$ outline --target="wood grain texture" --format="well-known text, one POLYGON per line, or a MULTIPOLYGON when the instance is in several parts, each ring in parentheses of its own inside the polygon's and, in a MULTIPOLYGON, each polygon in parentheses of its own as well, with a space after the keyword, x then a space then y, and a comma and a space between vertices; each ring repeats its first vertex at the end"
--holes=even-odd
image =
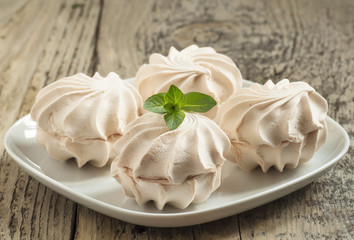
MULTIPOLYGON (((34 1, 30 3, 16 4, 17 11, 13 6, 9 6, 11 16, 3 23, 2 27, 4 44, 0 44, 5 49, 10 49, 13 44, 17 48, 10 51, 0 60, 2 72, 0 76, 1 102, 0 110, 1 124, 1 142, 9 126, 18 118, 28 114, 38 91, 45 85, 50 83, 59 78, 79 72, 90 72, 92 67, 91 63, 94 51, 97 20, 100 10, 100 4, 96 2, 87 2, 86 8, 80 7, 74 7, 75 1, 50 2, 34 1), (8 27, 13 21, 17 21, 13 27, 8 27), (5 34, 7 28, 11 30, 5 34)), ((76 212, 77 204, 52 191, 27 175, 12 161, 4 151, 3 142, 0 149, 3 153, 0 164, 0 239, 70 239, 75 233, 76 212)))
POLYGON ((354 239, 354 120, 354 1, 245 1, 215 1, 211 0, 189 1, 127 1, 92 0, 79 2, 72 0, 49 1, 39 0, 0 1, 0 106, 0 239, 309 239, 354 239), (275 201, 247 212, 209 223, 183 228, 150 228, 126 223, 106 216, 75 203, 45 187, 20 169, 4 151, 3 139, 7 130, 15 120, 28 113, 40 88, 60 78, 79 72, 91 74, 98 70, 103 76, 111 71, 118 72, 122 78, 133 77, 140 65, 147 62, 150 55, 155 52, 167 54, 170 45, 181 49, 193 43, 203 46, 210 46, 232 58, 239 67, 245 79, 260 82, 270 79, 277 81, 285 77, 293 81, 305 80, 329 101, 329 115, 341 124, 351 136, 351 149, 336 166, 320 178, 302 189, 275 201))

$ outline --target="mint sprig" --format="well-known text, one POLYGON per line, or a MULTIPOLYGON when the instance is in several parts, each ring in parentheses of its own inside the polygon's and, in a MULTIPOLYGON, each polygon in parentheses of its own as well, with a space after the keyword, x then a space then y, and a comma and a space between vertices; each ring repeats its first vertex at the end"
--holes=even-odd
POLYGON ((179 88, 172 84, 169 89, 166 93, 160 93, 153 95, 147 99, 144 103, 144 108, 147 110, 155 113, 164 114, 164 118, 167 125, 170 130, 174 130, 184 121, 185 115, 184 111, 190 112, 194 112, 203 113, 207 112, 211 109, 217 104, 215 100, 209 95, 197 92, 191 92, 184 94, 179 88))

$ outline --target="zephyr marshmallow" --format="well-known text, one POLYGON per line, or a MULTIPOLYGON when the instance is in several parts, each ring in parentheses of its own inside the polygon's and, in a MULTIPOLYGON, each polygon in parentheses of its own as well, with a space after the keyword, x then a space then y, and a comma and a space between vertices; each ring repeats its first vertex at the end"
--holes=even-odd
POLYGON ((116 157, 116 153, 112 150, 113 145, 124 132, 127 124, 137 118, 140 114, 139 108, 142 108, 142 100, 139 94, 132 85, 121 80, 117 74, 111 73, 105 78, 96 73, 92 78, 84 74, 80 73, 75 75, 58 80, 42 89, 38 94, 31 110, 31 118, 37 122, 37 139, 40 144, 45 147, 49 154, 53 157, 58 160, 64 161, 70 158, 75 158, 79 167, 88 162, 94 166, 101 167, 105 165, 116 157))
POLYGON ((183 209, 192 203, 199 203, 205 201, 220 185, 221 169, 227 156, 232 155, 230 141, 226 135, 215 122, 199 114, 186 113, 184 121, 177 129, 170 131, 167 127, 162 114, 148 113, 128 124, 125 134, 118 140, 114 147, 118 153, 117 157, 111 164, 111 174, 121 185, 126 195, 135 198, 138 204, 142 205, 151 200, 155 203, 156 207, 161 210, 167 204, 183 209))
POLYGON ((216 100, 217 104, 212 110, 204 114, 202 114, 210 118, 214 118, 220 104, 228 99, 232 94, 240 89, 242 85, 242 77, 240 72, 233 61, 228 57, 222 54, 216 52, 213 48, 207 47, 198 48, 195 44, 179 51, 172 46, 167 57, 156 53, 152 54, 149 59, 149 64, 145 64, 139 68, 133 85, 138 89, 144 101, 154 94, 162 92, 167 92, 169 88, 172 84, 181 89, 183 93, 194 92, 199 92, 210 95, 216 100))
POLYGON ((328 108, 326 100, 322 97, 310 86, 304 82, 294 82, 290 83, 287 78, 275 84, 270 80, 266 82, 264 86, 256 84, 248 88, 243 88, 220 107, 216 120, 220 126, 230 138, 238 166, 245 170, 250 170, 260 165, 264 173, 273 165, 278 171, 283 171, 284 166, 292 168, 297 167, 299 163, 305 162, 312 158, 313 154, 324 144, 326 137, 327 129, 325 120, 328 108))

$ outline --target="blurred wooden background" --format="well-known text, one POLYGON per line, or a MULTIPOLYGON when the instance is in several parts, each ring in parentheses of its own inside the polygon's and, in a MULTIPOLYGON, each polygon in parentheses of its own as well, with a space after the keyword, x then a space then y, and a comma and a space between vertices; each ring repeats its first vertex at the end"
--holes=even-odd
POLYGON ((166 1, 93 0, 85 1, 59 0, 55 1, 35 0, 0 0, 0 137, 1 141, 0 180, 0 239, 350 239, 354 238, 354 119, 354 1, 305 1, 262 1, 234 0, 166 1), (104 75, 111 71, 118 72, 123 79, 134 76, 139 66, 147 62, 149 55, 155 52, 166 54, 171 46, 181 49, 193 43, 203 46, 210 46, 232 58, 240 69, 245 79, 260 82, 270 79, 277 81, 286 77, 293 81, 306 81, 329 101, 329 115, 343 126, 351 137, 351 149, 336 166, 320 178, 306 187, 276 201, 246 212, 206 224, 180 228, 152 228, 133 225, 103 215, 71 201, 41 184, 19 168, 8 155, 4 148, 3 140, 6 132, 16 119, 28 114, 37 93, 42 87, 60 78, 82 72, 90 75, 97 71, 104 75))

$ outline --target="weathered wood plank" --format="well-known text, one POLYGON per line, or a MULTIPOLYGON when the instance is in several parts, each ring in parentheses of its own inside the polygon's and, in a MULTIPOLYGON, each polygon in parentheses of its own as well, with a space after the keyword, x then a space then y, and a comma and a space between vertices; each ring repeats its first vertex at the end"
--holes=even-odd
POLYGON ((146 53, 143 49, 139 49, 137 45, 137 41, 147 40, 136 35, 141 27, 146 26, 146 21, 151 18, 153 5, 154 1, 144 1, 144 2, 124 0, 125 1, 104 1, 101 20, 98 34, 97 57, 97 71, 104 75, 105 75, 112 71, 117 72, 123 79, 135 76, 136 71, 146 57, 146 53))
MULTIPOLYGON (((7 75, 1 75, 1 97, 2 103, 6 102, 12 104, 1 104, 0 109, 2 113, 2 124, 10 126, 14 119, 28 114, 38 91, 45 85, 59 78, 81 72, 92 74, 92 60, 96 41, 95 36, 100 8, 100 1, 88 1, 83 4, 77 5, 74 1, 70 0, 52 3, 37 1, 18 6, 20 12, 11 11, 17 13, 7 19, 10 23, 3 23, 0 32, 4 32, 12 21, 26 21, 20 24, 32 31, 23 33, 21 28, 17 27, 4 36, 5 41, 17 39, 22 39, 16 45, 17 52, 10 52, 8 58, 0 59, 7 75), (10 96, 15 96, 10 99, 6 99, 10 96), (32 17, 35 21, 29 21, 32 17), (6 68, 6 64, 10 66, 6 68)), ((76 212, 77 204, 54 192, 27 175, 4 153, 0 162, 0 212, 0 239, 70 239, 75 233, 76 212)), ((2 137, 8 127, 2 125, 1 130, 2 137)))
MULTIPOLYGON (((13 122, 16 118, 29 82, 35 69, 36 64, 26 64, 30 62, 36 63, 43 48, 41 44, 44 44, 49 34, 50 27, 54 22, 54 20, 50 20, 48 15, 46 16, 43 11, 38 11, 42 3, 38 1, 35 1, 31 4, 24 3, 11 5, 10 9, 7 13, 6 8, 2 8, 2 16, 1 27, 1 34, 2 38, 0 62, 1 70, 3 74, 0 77, 1 100, 0 113, 0 130, 1 146, 0 151, 3 152, 0 164, 1 173, 0 178, 1 192, 2 196, 0 197, 1 209, 0 219, 3 238, 15 239, 21 236, 20 230, 22 221, 26 216, 21 215, 21 210, 26 208, 24 199, 25 191, 28 182, 28 176, 21 171, 8 157, 4 152, 3 142, 3 138, 7 129, 13 122), (33 25, 27 26, 29 21, 33 21, 33 25), (46 23, 40 21, 45 19, 46 23), (43 19, 40 18, 44 15, 43 19), (38 44, 40 45, 34 48, 38 44)), ((47 7, 49 11, 54 11, 59 7, 57 3, 47 7)))
MULTIPOLYGON (((12 124, 21 105, 23 96, 27 89, 30 80, 32 76, 39 57, 43 49, 43 45, 48 38, 50 26, 54 23, 54 19, 50 19, 50 16, 43 13, 46 11, 40 8, 42 3, 39 1, 35 1, 31 4, 25 3, 18 5, 18 11, 10 17, 6 23, 2 22, 0 33, 2 37, 0 47, 0 70, 2 73, 0 76, 0 87, 1 93, 0 100, 1 104, 0 109, 0 139, 1 146, 0 151, 3 152, 3 139, 7 128, 12 124), (32 25, 28 25, 28 22, 32 22, 32 25), (28 64, 32 62, 33 64, 28 64)), ((48 6, 48 12, 58 8, 58 4, 52 4, 48 6)), ((6 17, 6 9, 1 9, 3 13, 6 17)))

